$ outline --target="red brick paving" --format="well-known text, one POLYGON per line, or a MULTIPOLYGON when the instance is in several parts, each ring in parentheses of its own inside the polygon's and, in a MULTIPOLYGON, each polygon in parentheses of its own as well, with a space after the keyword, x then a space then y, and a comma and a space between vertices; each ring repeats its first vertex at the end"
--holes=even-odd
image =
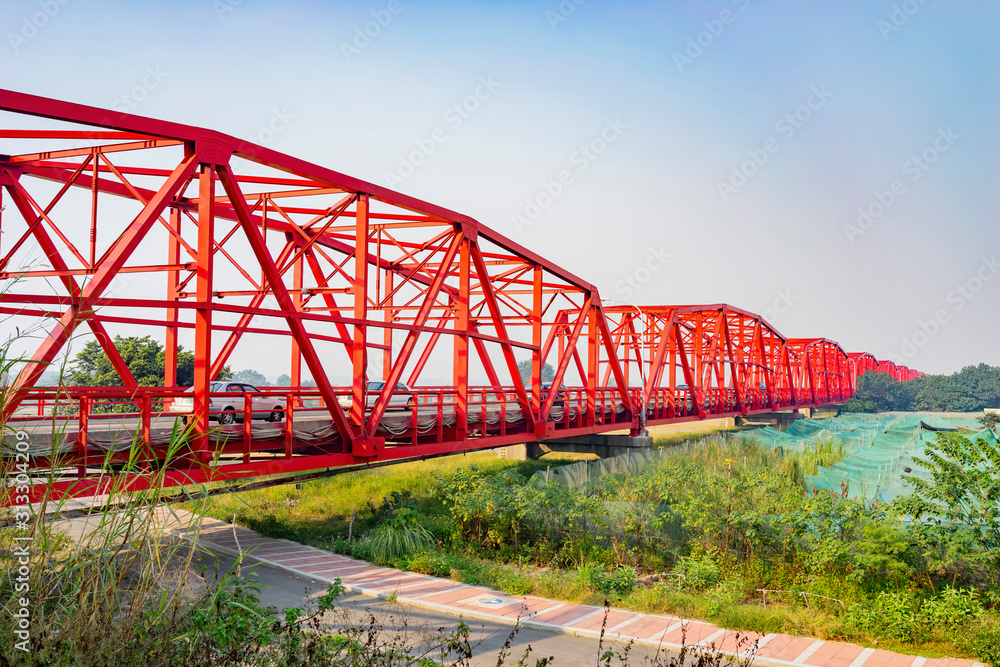
POLYGON ((813 644, 816 640, 812 638, 799 637, 795 637, 784 635, 778 635, 759 650, 758 655, 767 658, 772 658, 789 661, 793 661, 807 648, 813 644))
POLYGON ((324 573, 333 573, 335 577, 341 575, 336 573, 359 571, 367 566, 343 564, 335 564, 327 563, 325 564, 318 564, 309 566, 299 567, 295 565, 290 565, 296 569, 313 574, 324 573))
POLYGON ((678 644, 685 643, 689 646, 699 643, 720 629, 718 627, 704 623, 693 621, 691 622, 686 622, 680 627, 663 637, 663 641, 678 644))
POLYGON ((870 655, 864 664, 865 667, 910 667, 914 659, 914 656, 907 656, 892 652, 879 649, 870 655))
POLYGON ((430 593, 441 592, 453 588, 460 585, 459 583, 448 581, 440 581, 421 586, 415 587, 411 589, 407 589, 405 596, 409 598, 430 593))
MULTIPOLYGON (((592 630, 599 631, 605 621, 605 613, 600 613, 579 622, 565 624, 575 630, 592 630)), ((619 610, 612 610, 607 613, 607 622, 606 627, 610 628, 636 615, 634 612, 619 610)))
POLYGON ((828 641, 821 646, 810 656, 806 660, 804 664, 820 667, 850 667, 851 663, 861 654, 864 649, 858 646, 828 641))
POLYGON ((753 646, 755 642, 763 639, 766 635, 761 633, 746 631, 728 631, 725 635, 714 642, 719 650, 743 653, 753 646))
POLYGON ((594 611, 594 608, 584 606, 569 605, 543 613, 531 620, 542 623, 549 623, 555 625, 566 625, 579 618, 594 611))
POLYGON ((556 601, 537 598, 526 598, 506 607, 494 610, 495 613, 501 616, 516 618, 550 610, 563 604, 556 601))
MULTIPOLYGON (((468 599, 472 597, 482 597, 484 594, 484 590, 472 587, 465 587, 455 590, 449 590, 436 595, 428 596, 421 599, 425 601, 440 604, 447 604, 468 599)), ((456 581, 456 586, 459 585, 456 581)))
POLYGON ((646 616, 640 620, 630 624, 618 631, 622 635, 639 639, 650 639, 661 634, 672 625, 677 622, 677 619, 655 616, 646 616))

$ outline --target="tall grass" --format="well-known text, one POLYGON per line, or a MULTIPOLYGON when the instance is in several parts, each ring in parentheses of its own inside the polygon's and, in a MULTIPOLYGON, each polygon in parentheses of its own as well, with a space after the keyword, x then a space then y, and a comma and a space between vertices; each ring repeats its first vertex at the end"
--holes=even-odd
POLYGON ((379 524, 367 532, 355 550, 359 556, 365 556, 367 560, 380 564, 392 564, 402 558, 430 548, 434 545, 434 539, 430 532, 414 520, 402 516, 398 516, 379 524))
MULTIPOLYGON (((172 652, 173 629, 189 614, 195 595, 192 584, 194 544, 167 537, 164 527, 190 528, 200 514, 182 515, 160 508, 165 467, 147 460, 143 444, 134 441, 120 473, 112 470, 109 453, 102 466, 104 490, 100 501, 115 508, 72 521, 52 521, 66 510, 68 499, 54 495, 52 485, 68 467, 57 452, 67 433, 53 422, 51 465, 44 470, 18 471, 9 459, 3 462, 0 487, 8 503, 26 487, 43 488, 40 501, 29 508, 23 504, 3 510, 14 523, 0 532, 3 550, 0 562, 6 573, 19 573, 0 579, 0 614, 25 618, 21 634, 5 633, 0 637, 0 663, 61 664, 86 656, 91 664, 124 664, 134 659, 135 650, 150 657, 172 652), (147 470, 144 488, 134 488, 131 475, 142 469, 147 470)), ((165 455, 169 462, 187 447, 188 432, 176 428, 165 455)), ((9 423, 0 423, 0 430, 7 441, 18 441, 9 423)), ((0 368, 10 368, 5 349, 0 349, 0 368)))
MULTIPOLYGON (((840 441, 831 437, 815 439, 804 443, 801 450, 784 450, 764 445, 754 439, 752 430, 743 432, 718 434, 697 439, 697 447, 686 447, 668 460, 673 464, 691 463, 707 469, 724 469, 741 466, 750 470, 767 470, 776 471, 786 475, 800 487, 805 488, 803 475, 816 475, 819 466, 828 467, 843 458, 847 453, 840 441)), ((691 442, 690 435, 685 442, 691 442)))

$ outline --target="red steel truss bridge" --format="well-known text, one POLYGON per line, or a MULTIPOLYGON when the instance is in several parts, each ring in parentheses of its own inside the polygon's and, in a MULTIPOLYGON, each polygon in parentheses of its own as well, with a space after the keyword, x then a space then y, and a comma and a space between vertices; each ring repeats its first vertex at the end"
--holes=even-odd
MULTIPOLYGON (((651 425, 842 403, 852 395, 857 376, 878 369, 905 381, 918 373, 863 353, 848 353, 826 338, 787 338, 754 313, 724 304, 673 306, 605 305, 595 286, 472 218, 220 132, 0 89, 0 128, 0 269, 5 286, 0 297, 7 335, 34 330, 30 359, 4 389, 4 465, 58 470, 55 495, 89 496, 101 493, 108 464, 160 470, 167 485, 310 471, 625 430, 634 434, 651 425), (115 387, 41 387, 37 381, 80 337, 97 340, 117 374, 115 387), (256 395, 213 380, 241 346, 254 355, 276 357, 292 379, 289 387, 264 388, 256 395), (112 334, 150 336, 165 343, 164 386, 143 386, 113 342, 112 334), (193 388, 178 386, 178 358, 193 354, 193 388), (278 406, 268 421, 254 420, 258 400, 278 406), (546 362, 556 370, 551 385, 540 380, 546 362), (531 364, 531 380, 523 383, 516 364, 531 364), (142 450, 141 466, 134 461, 137 440, 142 450)), ((131 483, 141 487, 149 477, 138 469, 131 483)))

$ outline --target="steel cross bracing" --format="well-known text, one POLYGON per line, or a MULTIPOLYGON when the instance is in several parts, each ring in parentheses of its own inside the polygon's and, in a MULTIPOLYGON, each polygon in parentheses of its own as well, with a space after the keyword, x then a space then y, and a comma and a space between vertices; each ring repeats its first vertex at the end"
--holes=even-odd
MULTIPOLYGON (((0 306, 10 328, 41 319, 47 332, 7 391, 2 414, 6 424, 51 434, 31 451, 31 466, 63 470, 54 492, 86 497, 101 492, 102 464, 125 460, 136 436, 169 485, 300 471, 487 448, 569 435, 641 429, 641 425, 842 402, 851 396, 857 375, 878 368, 906 380, 916 373, 864 355, 849 355, 826 339, 786 339, 757 315, 726 305, 605 308, 595 286, 464 215, 219 132, 13 92, 0 90, 0 107, 24 127, 0 130, 0 278, 5 280, 0 306), (251 396, 212 395, 209 386, 239 347, 278 356, 291 377, 291 386, 262 390, 282 407, 277 425, 255 421, 251 396), (38 379, 82 333, 95 336, 117 374, 115 387, 38 387, 38 379), (165 343, 164 386, 139 386, 111 334, 150 336, 165 343), (233 403, 244 423, 213 424, 213 396, 233 403), (193 391, 177 385, 183 343, 194 357, 193 391), (168 452, 172 429, 183 417, 191 427, 179 450, 168 452), (557 370, 551 390, 540 381, 546 362, 557 370), (530 359, 531 379, 522 381, 516 364, 530 359), (193 395, 190 410, 180 415, 174 408, 193 395), (29 249, 40 250, 45 259, 26 260, 29 249), (374 394, 367 390, 372 380, 385 382, 374 394)), ((148 482, 140 471, 132 481, 137 488, 148 482)))

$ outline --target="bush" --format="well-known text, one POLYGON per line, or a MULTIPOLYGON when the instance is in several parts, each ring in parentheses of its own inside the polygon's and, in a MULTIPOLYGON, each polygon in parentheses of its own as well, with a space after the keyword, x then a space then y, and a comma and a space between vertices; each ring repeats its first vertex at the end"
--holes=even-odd
POLYGON ((433 539, 430 533, 417 522, 417 514, 412 510, 406 508, 396 511, 395 516, 383 522, 368 532, 354 549, 354 553, 378 564, 389 565, 433 545, 433 539))
POLYGON ((968 651, 987 664, 996 666, 1000 665, 1000 623, 993 621, 983 621, 970 628, 957 643, 963 648, 968 651))
POLYGON ((456 569, 453 564, 455 559, 451 556, 436 552, 426 550, 417 552, 410 557, 405 564, 405 569, 416 572, 433 576, 446 578, 450 577, 453 569, 456 569))
POLYGON ((961 590, 948 587, 944 589, 939 595, 926 601, 923 606, 922 615, 926 622, 933 627, 955 632, 975 625, 983 616, 984 610, 980 602, 980 595, 974 590, 967 589, 961 590))
POLYGON ((920 612, 920 601, 910 592, 883 592, 873 599, 861 604, 855 604, 848 607, 844 618, 845 626, 859 633, 892 638, 902 641, 911 642, 924 637, 926 632, 920 612))
POLYGON ((606 596, 614 596, 621 597, 630 593, 635 589, 637 582, 637 574, 633 567, 625 566, 618 566, 609 572, 600 567, 592 565, 585 565, 578 568, 579 577, 593 590, 606 596))
POLYGON ((583 521, 599 516, 601 506, 598 498, 589 498, 579 491, 552 482, 540 488, 521 475, 511 470, 506 470, 494 475, 486 475, 474 464, 467 470, 458 470, 449 481, 439 477, 436 494, 443 502, 454 523, 453 542, 461 544, 470 544, 511 554, 519 552, 522 545, 531 545, 534 550, 545 549, 546 544, 555 546, 555 554, 573 538, 583 534, 583 521))
POLYGON ((702 591, 717 585, 721 574, 719 567, 708 554, 680 558, 673 572, 684 575, 683 583, 684 587, 691 590, 702 591))
POLYGON ((976 591, 947 588, 935 596, 924 601, 911 592, 907 591, 881 593, 872 600, 850 606, 845 615, 845 625, 859 632, 876 636, 885 636, 907 642, 924 641, 936 635, 950 639, 961 635, 970 628, 978 627, 985 614, 976 591))
POLYGON ((726 580, 721 583, 706 596, 706 608, 710 616, 715 617, 725 608, 740 603, 744 598, 746 590, 746 586, 745 582, 742 578, 737 576, 726 580))
POLYGON ((497 573, 496 580, 496 588, 506 593, 513 595, 526 595, 531 594, 534 590, 534 585, 531 578, 523 572, 519 570, 511 568, 503 568, 497 573))

